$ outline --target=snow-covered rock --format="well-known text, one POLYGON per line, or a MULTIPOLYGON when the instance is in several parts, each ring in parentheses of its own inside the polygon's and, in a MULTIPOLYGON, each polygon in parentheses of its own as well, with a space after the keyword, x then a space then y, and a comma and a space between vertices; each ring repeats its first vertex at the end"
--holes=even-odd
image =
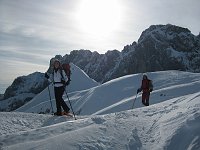
POLYGON ((3 97, 3 100, 0 101, 0 110, 5 111, 11 111, 16 109, 23 105, 29 101, 35 96, 43 90, 48 84, 44 77, 44 74, 39 72, 36 72, 29 75, 16 78, 12 84, 12 85, 7 88, 3 97))

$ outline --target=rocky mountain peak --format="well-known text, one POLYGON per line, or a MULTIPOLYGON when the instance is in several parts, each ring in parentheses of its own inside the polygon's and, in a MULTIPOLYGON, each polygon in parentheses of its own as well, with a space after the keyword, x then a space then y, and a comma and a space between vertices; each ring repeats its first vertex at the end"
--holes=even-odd
POLYGON ((2 102, 2 106, 1 104, 0 110, 5 111, 10 111, 14 110, 19 107, 31 100, 34 96, 42 91, 48 84, 47 80, 44 78, 44 74, 39 72, 35 72, 31 74, 30 75, 17 77, 13 82, 6 90, 3 97, 2 102), (4 102, 6 104, 3 106, 4 102))
POLYGON ((138 44, 142 44, 148 41, 150 43, 156 43, 157 45, 159 44, 166 45, 173 48, 180 52, 189 52, 193 50, 198 44, 196 38, 191 32, 189 29, 173 25, 169 24, 165 25, 153 25, 151 26, 142 33, 138 41, 138 44))
POLYGON ((151 25, 149 28, 142 32, 142 33, 138 41, 138 43, 145 39, 145 38, 149 38, 150 37, 159 39, 160 38, 164 38, 170 40, 171 40, 178 36, 180 37, 183 36, 187 36, 191 34, 191 31, 189 29, 173 25, 169 24, 165 25, 151 25), (157 37, 154 37, 155 36, 157 37))

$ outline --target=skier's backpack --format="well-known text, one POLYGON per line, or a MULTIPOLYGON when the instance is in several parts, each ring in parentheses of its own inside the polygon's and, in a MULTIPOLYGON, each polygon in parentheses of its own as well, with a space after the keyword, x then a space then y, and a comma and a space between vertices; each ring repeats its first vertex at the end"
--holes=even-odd
POLYGON ((153 85, 152 80, 149 80, 149 88, 152 92, 153 90, 153 85))
POLYGON ((70 65, 69 63, 66 63, 62 64, 62 67, 66 74, 69 80, 72 78, 70 78, 71 74, 70 65))

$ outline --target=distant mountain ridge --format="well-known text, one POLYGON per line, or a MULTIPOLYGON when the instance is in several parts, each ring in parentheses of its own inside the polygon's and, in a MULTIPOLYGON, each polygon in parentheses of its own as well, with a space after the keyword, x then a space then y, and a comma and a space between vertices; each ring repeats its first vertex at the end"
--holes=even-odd
MULTIPOLYGON (((64 56, 58 55, 54 57, 64 62, 70 62, 81 68, 91 78, 99 82, 103 83, 112 79, 120 77, 126 75, 130 74, 147 72, 169 70, 178 70, 194 72, 200 72, 200 34, 196 36, 191 33, 191 31, 186 28, 179 27, 174 25, 166 24, 168 25, 153 25, 144 31, 142 33, 138 41, 124 47, 122 51, 114 50, 109 50, 104 54, 100 54, 97 52, 92 52, 89 50, 74 50, 64 56)), ((14 110, 28 101, 30 101, 37 94, 41 92, 47 85, 47 84, 44 78, 44 74, 40 73, 33 73, 33 75, 19 77, 15 80, 11 86, 7 88, 4 94, 2 99, 0 100, 1 104, 0 111, 9 111, 14 110), (28 89, 24 84, 25 85, 29 85, 28 89)))
POLYGON ((48 84, 47 80, 44 78, 44 74, 39 72, 35 72, 31 74, 30 75, 17 77, 13 82, 12 85, 7 88, 4 95, 3 96, 2 100, 0 102, 0 110, 3 111, 10 111, 14 110, 23 105, 29 101, 44 89, 48 84))
POLYGON ((191 31, 186 28, 184 28, 169 24, 165 25, 153 25, 144 31, 142 33, 138 41, 139 42, 134 42, 130 45, 125 46, 121 52, 116 50, 108 51, 104 54, 100 54, 97 52, 92 52, 88 50, 75 50, 70 53, 63 56, 58 55, 54 57, 57 58, 64 62, 71 62, 78 66, 82 69, 92 78, 99 82, 105 82, 115 78, 130 74, 142 72, 158 71, 169 70, 178 70, 194 72, 200 72, 200 35, 196 36, 191 33, 191 31))

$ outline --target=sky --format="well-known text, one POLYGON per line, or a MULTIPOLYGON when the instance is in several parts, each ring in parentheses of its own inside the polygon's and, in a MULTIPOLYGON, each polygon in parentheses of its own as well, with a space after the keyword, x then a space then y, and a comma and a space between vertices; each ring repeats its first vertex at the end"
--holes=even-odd
POLYGON ((0 93, 3 93, 5 90, 13 81, 17 76, 27 75, 36 71, 44 72, 48 69, 49 61, 51 58, 58 54, 62 55, 69 54, 71 50, 87 49, 101 53, 104 53, 108 50, 112 50, 116 49, 121 51, 124 46, 132 43, 138 40, 142 32, 151 25, 160 24, 172 24, 187 28, 194 34, 198 35, 200 31, 200 8, 199 10, 200 0, 115 0, 33 0, 0 0, 0 68, 1 72, 0 77, 0 93))

